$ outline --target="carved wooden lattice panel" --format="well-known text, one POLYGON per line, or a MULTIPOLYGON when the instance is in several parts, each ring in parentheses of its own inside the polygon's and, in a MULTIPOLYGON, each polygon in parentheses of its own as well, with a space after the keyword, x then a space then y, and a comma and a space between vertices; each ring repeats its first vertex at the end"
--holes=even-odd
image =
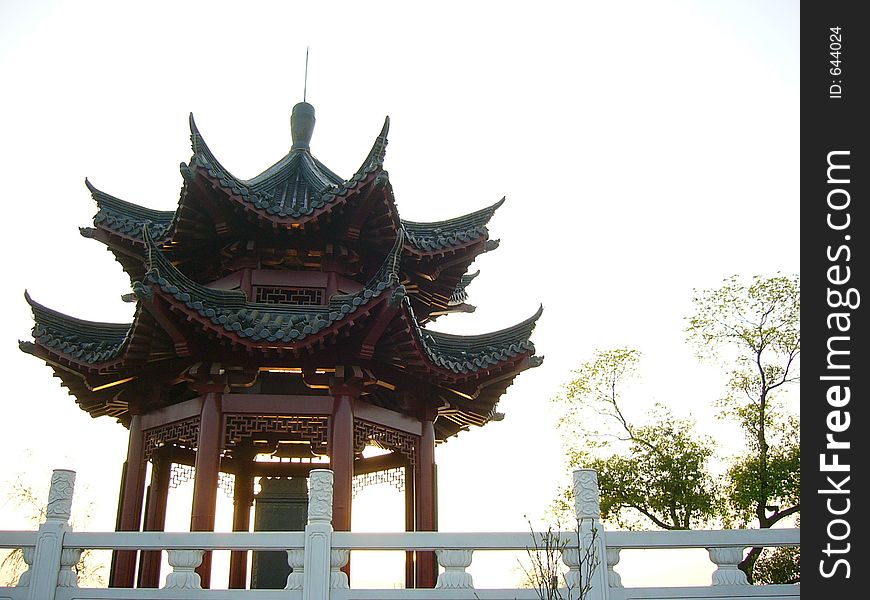
POLYGON ((169 487, 175 489, 187 482, 194 480, 195 476, 195 467, 176 463, 171 464, 170 472, 169 487))
POLYGON ((416 436, 381 425, 361 420, 354 420, 354 451, 358 454, 369 444, 373 444, 383 449, 401 453, 413 467, 416 463, 416 436))
POLYGON ((328 416, 268 416, 233 414, 226 414, 225 419, 225 434, 224 443, 225 447, 231 447, 256 434, 278 433, 288 440, 309 442, 313 452, 320 454, 326 453, 328 445, 328 416))
POLYGON ((317 306, 323 304, 323 294, 324 290, 320 288, 300 288, 272 287, 256 286, 254 290, 256 302, 260 303, 293 305, 298 306, 317 306))
POLYGON ((389 484, 395 487, 398 491, 403 492, 405 489, 405 469, 401 467, 394 468, 355 476, 352 483, 352 496, 355 498, 362 489, 370 485, 385 484, 389 484))
POLYGON ((234 498, 235 475, 229 473, 221 472, 220 471, 218 481, 218 488, 223 491, 227 498, 232 499, 234 498))
POLYGON ((199 431, 200 418, 196 416, 184 420, 145 430, 143 434, 144 457, 146 461, 151 460, 154 451, 163 446, 170 444, 192 449, 196 447, 199 431))

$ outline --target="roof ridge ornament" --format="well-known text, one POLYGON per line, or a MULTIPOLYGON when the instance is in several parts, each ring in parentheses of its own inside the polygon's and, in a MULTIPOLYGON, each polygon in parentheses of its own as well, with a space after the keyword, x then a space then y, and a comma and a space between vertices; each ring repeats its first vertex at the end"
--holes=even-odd
POLYGON ((312 136, 315 123, 315 111, 313 106, 304 101, 295 105, 292 110, 291 117, 291 127, 292 145, 291 150, 299 150, 310 151, 310 141, 312 136))

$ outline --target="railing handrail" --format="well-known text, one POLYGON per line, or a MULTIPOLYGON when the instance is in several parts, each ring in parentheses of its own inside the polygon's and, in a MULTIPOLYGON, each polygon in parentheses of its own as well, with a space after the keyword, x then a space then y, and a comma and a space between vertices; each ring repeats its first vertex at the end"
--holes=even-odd
MULTIPOLYGON (((271 550, 304 547, 304 533, 297 531, 277 532, 68 532, 64 538, 64 546, 100 549, 135 549, 148 550, 193 548, 207 550, 271 550)), ((334 532, 333 547, 357 550, 428 550, 466 548, 480 550, 522 550, 542 543, 542 534, 536 531, 534 539, 531 532, 406 532, 384 533, 356 532, 334 532)), ((739 545, 768 547, 795 546, 800 545, 800 528, 776 528, 771 529, 699 530, 633 531, 606 530, 605 547, 628 549, 665 549, 722 547, 739 545)), ((36 531, 0 531, 0 549, 35 545, 36 531)), ((568 544, 576 541, 576 533, 571 531, 553 532, 568 544)))
POLYGON ((67 532, 64 537, 64 546, 98 549, 129 549, 150 550, 173 549, 230 550, 280 550, 304 547, 304 532, 295 531, 291 532, 67 532))
MULTIPOLYGON (((258 593, 234 590, 215 596, 200 590, 200 580, 195 571, 209 550, 285 551, 290 569, 285 590, 298 600, 371 600, 384 597, 455 600, 474 590, 471 574, 466 571, 476 551, 553 549, 568 569, 564 576, 566 589, 588 584, 588 600, 624 600, 683 597, 681 587, 623 588, 617 567, 622 549, 706 549, 715 566, 709 587, 693 588, 692 598, 774 598, 796 600, 800 589, 783 585, 775 588, 752 586, 738 566, 747 547, 799 546, 801 530, 794 528, 717 530, 605 531, 601 525, 596 473, 586 468, 574 471, 575 514, 579 531, 513 532, 334 532, 332 524, 333 472, 316 468, 311 473, 307 524, 304 531, 258 532, 75 532, 68 526, 75 472, 58 470, 53 474, 46 516, 38 531, 0 531, 0 548, 24 548, 23 559, 28 568, 19 581, 19 589, 0 592, 0 599, 15 600, 128 600, 132 598, 250 598, 258 593), (183 597, 170 592, 142 589, 128 591, 94 589, 75 591, 78 579, 74 567, 85 549, 164 552, 173 571, 167 574, 164 587, 168 590, 185 590, 183 597), (343 568, 351 551, 433 551, 443 571, 439 575, 435 590, 406 590, 385 595, 385 590, 350 590, 343 568)), ((487 599, 517 598, 531 600, 533 591, 516 589, 478 596, 487 599)))
POLYGON ((37 536, 37 531, 30 531, 12 530, 10 531, 0 531, 0 548, 19 548, 25 546, 33 546, 36 544, 37 536))
POLYGON ((698 548, 723 547, 742 545, 747 546, 779 547, 784 546, 796 546, 800 544, 800 528, 772 528, 768 529, 699 530, 632 531, 621 531, 607 530, 605 538, 606 547, 611 548, 636 549, 698 548))

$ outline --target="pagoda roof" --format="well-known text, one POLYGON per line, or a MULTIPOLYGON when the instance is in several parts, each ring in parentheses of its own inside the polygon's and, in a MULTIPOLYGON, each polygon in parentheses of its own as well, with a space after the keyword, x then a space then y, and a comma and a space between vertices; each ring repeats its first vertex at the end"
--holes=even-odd
POLYGON ((434 222, 417 222, 402 220, 402 224, 407 234, 409 248, 415 249, 420 252, 435 252, 460 246, 487 238, 488 234, 487 225, 497 209, 505 202, 505 197, 492 205, 474 212, 456 218, 434 222))
POLYGON ((25 298, 33 313, 34 325, 32 333, 35 342, 57 354, 62 354, 81 363, 88 364, 109 363, 117 359, 129 338, 131 327, 130 323, 123 324, 95 322, 74 318, 48 308, 36 302, 25 291, 25 298))
POLYGON ((366 176, 382 167, 386 149, 389 126, 389 116, 385 120, 383 127, 364 162, 350 179, 344 180, 329 169, 309 152, 307 148, 294 148, 284 157, 260 174, 249 180, 243 180, 236 177, 223 167, 208 147, 190 114, 191 139, 193 154, 189 165, 182 165, 182 172, 187 180, 192 178, 194 169, 204 169, 209 176, 235 197, 254 208, 279 218, 299 220, 312 215, 355 189, 366 176))
POLYGON ((417 410, 404 395, 425 397, 437 407, 436 434, 441 441, 470 425, 481 425, 494 418, 497 401, 520 371, 541 364, 530 338, 542 309, 517 325, 486 334, 458 335, 429 330, 425 325, 442 314, 474 311, 467 302, 467 287, 478 274, 466 272, 477 256, 498 246, 498 241, 489 239, 488 222, 505 200, 455 218, 427 223, 400 219, 389 178, 383 167, 390 122, 388 117, 360 168, 344 180, 310 153, 309 143, 314 123, 314 107, 303 102, 294 107, 291 123, 294 144, 287 154, 251 180, 236 177, 214 156, 190 115, 192 158, 180 166, 184 181, 175 211, 148 209, 101 191, 85 180, 98 209, 93 228, 82 228, 82 234, 103 242, 130 276, 136 307, 132 324, 102 323, 76 319, 41 305, 26 295, 34 317, 33 342, 20 342, 21 349, 43 359, 91 416, 109 415, 127 423, 131 403, 147 402, 151 409, 187 399, 193 392, 187 385, 203 361, 229 365, 238 378, 226 385, 243 387, 256 380, 258 371, 286 367, 314 370, 342 364, 359 364, 378 376, 377 388, 364 392, 371 402, 397 411, 417 410), (254 302, 248 299, 271 285, 292 291, 295 282, 331 281, 307 304, 254 302))
POLYGON ((154 333, 160 326, 159 314, 149 317, 157 297, 171 310, 180 313, 179 323, 191 322, 187 330, 195 336, 217 338, 232 347, 244 347, 264 365, 284 352, 297 357, 314 355, 333 344, 343 330, 342 340, 352 339, 356 320, 388 314, 383 342, 369 352, 374 369, 379 363, 401 377, 411 377, 441 390, 455 427, 442 428, 443 435, 452 435, 468 424, 482 424, 492 415, 499 396, 519 372, 538 363, 530 337, 542 309, 520 324, 491 333, 467 336, 430 331, 418 325, 404 287, 399 281, 396 270, 404 238, 400 233, 377 274, 359 293, 334 295, 325 306, 295 306, 249 302, 241 291, 209 289, 184 276, 163 254, 145 229, 145 237, 151 259, 144 279, 133 286, 138 300, 135 322, 128 324, 99 323, 73 318, 38 304, 27 295, 34 316, 33 343, 21 342, 21 349, 45 360, 93 416, 111 414, 126 419, 126 409, 117 403, 117 396, 104 394, 104 388, 117 382, 117 393, 150 364, 167 360, 185 361, 176 339, 173 356, 172 332, 154 333), (140 357, 143 345, 156 351, 155 357, 140 357), (131 341, 138 339, 138 355, 130 357, 131 341))

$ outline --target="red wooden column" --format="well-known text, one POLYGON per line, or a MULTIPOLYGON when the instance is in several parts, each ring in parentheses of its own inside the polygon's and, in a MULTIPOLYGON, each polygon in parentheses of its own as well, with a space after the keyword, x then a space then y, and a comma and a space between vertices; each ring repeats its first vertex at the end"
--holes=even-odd
MULTIPOLYGON (((234 494, 233 531, 248 532, 250 528, 250 517, 253 500, 253 491, 254 485, 253 466, 250 462, 254 459, 253 449, 249 452, 237 452, 236 458, 239 464, 235 477, 234 494)), ((245 589, 247 582, 247 551, 231 551, 229 581, 228 588, 233 589, 245 589)))
MULTIPOLYGON (((170 478, 171 462, 169 458, 156 453, 152 458, 152 470, 144 527, 144 531, 164 531, 170 478)), ((141 557, 139 575, 139 587, 146 588, 155 588, 159 586, 161 562, 161 551, 143 551, 141 557)))
POLYGON ((331 447, 330 451, 331 467, 334 473, 333 512, 333 528, 337 531, 350 531, 351 525, 351 513, 353 466, 354 453, 353 442, 353 432, 354 420, 352 406, 355 397, 350 391, 346 390, 335 394, 330 436, 331 447))
MULTIPOLYGON (((434 416, 428 415, 421 421, 422 430, 417 449, 417 464, 415 470, 415 495, 416 499, 415 522, 417 531, 436 531, 436 516, 435 495, 436 491, 435 472, 435 447, 434 416)), ((416 552, 416 588, 434 588, 437 578, 438 567, 434 552, 416 552)))
MULTIPOLYGON (((415 490, 414 481, 415 477, 413 465, 409 464, 404 467, 405 499, 405 530, 410 532, 415 530, 415 490)), ((405 565, 405 585, 406 589, 415 588, 415 574, 414 551, 407 551, 405 565)))
MULTIPOLYGON (((334 400, 330 431, 330 467, 334 472, 333 505, 333 528, 337 531, 351 531, 352 493, 354 462, 354 426, 353 403, 360 396, 365 385, 371 377, 369 373, 358 367, 352 366, 338 366, 329 382, 330 392, 334 400)), ((342 570, 350 577, 350 560, 342 570)))
MULTIPOLYGON (((190 531, 214 531, 215 514, 220 464, 220 454, 222 447, 222 413, 221 409, 222 393, 208 392, 203 397, 195 464, 195 474, 190 531)), ((210 588, 211 552, 205 552, 201 565, 196 571, 200 575, 202 588, 210 588)))
MULTIPOLYGON (((122 479, 122 488, 117 531, 139 531, 142 514, 143 498, 145 483, 145 466, 143 448, 143 439, 140 416, 134 414, 131 419, 127 458, 122 479)), ((110 587, 133 587, 135 574, 136 560, 136 551, 129 550, 125 551, 115 551, 113 559, 113 566, 110 578, 110 587)))

